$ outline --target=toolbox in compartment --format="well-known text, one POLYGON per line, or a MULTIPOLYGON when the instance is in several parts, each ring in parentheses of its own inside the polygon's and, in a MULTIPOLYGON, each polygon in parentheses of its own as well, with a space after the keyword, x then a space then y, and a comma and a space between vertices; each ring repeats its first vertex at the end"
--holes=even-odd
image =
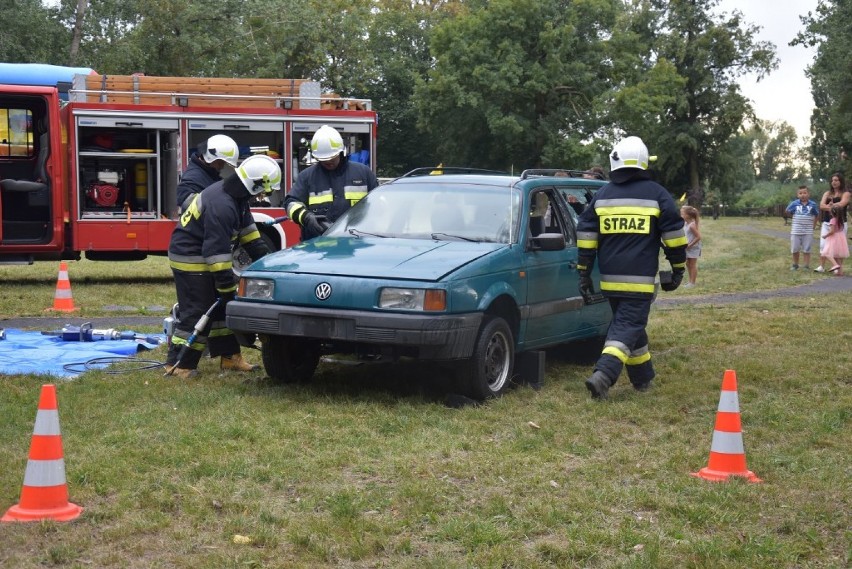
POLYGON ((178 132, 178 121, 142 117, 97 117, 79 116, 78 121, 78 204, 81 219, 104 219, 124 217, 146 219, 156 219, 162 214, 165 200, 162 194, 165 190, 174 191, 175 182, 163 180, 163 160, 174 160, 173 146, 178 132))

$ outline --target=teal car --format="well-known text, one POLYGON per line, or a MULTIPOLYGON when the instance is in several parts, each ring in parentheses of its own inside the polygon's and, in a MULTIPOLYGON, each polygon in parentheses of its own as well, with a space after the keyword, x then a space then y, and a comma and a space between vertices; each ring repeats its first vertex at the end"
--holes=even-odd
POLYGON ((273 380, 284 382, 309 380, 324 354, 353 354, 363 358, 411 358, 444 363, 453 370, 458 392, 479 400, 501 395, 516 379, 516 357, 557 345, 603 337, 611 319, 609 304, 601 296, 586 304, 578 291, 576 219, 582 204, 569 203, 569 194, 588 200, 605 182, 545 170, 525 171, 519 177, 464 169, 419 169, 376 188, 334 223, 324 235, 259 259, 242 273, 237 298, 227 305, 227 326, 235 331, 260 335, 264 368, 273 380))

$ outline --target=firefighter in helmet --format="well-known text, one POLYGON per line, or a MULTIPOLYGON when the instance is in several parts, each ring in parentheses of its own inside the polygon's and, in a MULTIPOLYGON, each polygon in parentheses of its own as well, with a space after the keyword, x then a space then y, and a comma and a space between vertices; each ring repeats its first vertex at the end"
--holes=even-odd
POLYGON ((596 363, 593 374, 584 382, 593 398, 604 399, 626 365, 628 377, 635 390, 646 391, 655 375, 648 346, 646 326, 654 293, 660 247, 672 268, 670 281, 661 277, 661 287, 667 291, 675 290, 682 280, 685 266, 687 242, 679 210, 669 192, 653 180, 648 170, 649 156, 647 148, 640 138, 631 135, 617 143, 610 154, 611 181, 597 192, 580 217, 578 224, 579 272, 579 289, 587 303, 594 293, 591 273, 596 257, 599 264, 601 292, 609 301, 613 314, 602 353, 596 363))
POLYGON ((180 212, 184 212, 192 197, 207 187, 221 179, 221 173, 226 164, 233 168, 237 167, 239 152, 236 142, 228 136, 217 133, 198 145, 197 150, 191 157, 188 165, 182 174, 181 179, 177 187, 177 202, 180 212))
POLYGON ((313 136, 310 147, 312 156, 316 163, 300 173, 284 201, 284 205, 290 218, 302 227, 302 239, 309 239, 321 235, 328 228, 328 223, 333 222, 374 188, 378 185, 376 176, 368 166, 352 161, 346 156, 344 143, 338 131, 328 125, 322 125, 313 136))
POLYGON ((281 170, 275 160, 265 155, 255 155, 246 159, 230 176, 213 184, 192 196, 172 234, 168 255, 174 278, 180 312, 180 321, 177 325, 167 359, 167 367, 173 375, 185 378, 193 376, 206 346, 211 357, 221 356, 220 368, 226 370, 251 371, 257 368, 242 359, 238 338, 224 326, 227 303, 234 298, 239 277, 232 271, 232 249, 237 243, 243 246, 253 261, 267 254, 269 250, 254 223, 248 203, 251 198, 263 192, 269 193, 280 188, 281 170), (206 329, 195 337, 191 346, 188 342, 199 320, 218 298, 219 304, 211 315, 206 329))

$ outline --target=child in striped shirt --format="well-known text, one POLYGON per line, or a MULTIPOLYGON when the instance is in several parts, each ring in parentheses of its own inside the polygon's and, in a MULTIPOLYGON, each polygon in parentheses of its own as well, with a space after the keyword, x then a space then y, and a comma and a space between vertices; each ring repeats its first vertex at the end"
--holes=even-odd
POLYGON ((808 186, 803 185, 798 188, 797 199, 792 201, 787 207, 785 212, 788 217, 792 217, 791 232, 791 245, 792 261, 791 270, 798 270, 800 253, 802 252, 804 269, 809 269, 810 255, 813 239, 813 233, 818 221, 819 209, 816 203, 810 199, 808 186))

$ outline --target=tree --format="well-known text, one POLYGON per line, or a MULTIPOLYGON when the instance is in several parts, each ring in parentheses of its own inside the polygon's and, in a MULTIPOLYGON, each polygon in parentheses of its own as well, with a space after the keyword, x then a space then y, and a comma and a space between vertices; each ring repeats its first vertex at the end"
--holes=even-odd
POLYGON ((443 21, 434 28, 430 46, 434 64, 427 77, 418 81, 414 96, 419 116, 419 126, 435 140, 439 157, 444 163, 517 170, 538 166, 585 167, 596 154, 587 143, 599 127, 594 112, 594 100, 609 87, 601 57, 604 43, 614 21, 618 3, 614 0, 596 0, 585 2, 568 2, 557 0, 482 0, 466 2, 457 17, 443 21))
POLYGON ((44 6, 40 0, 3 0, 0 4, 0 61, 12 63, 44 63, 62 65, 67 63, 65 50, 69 39, 69 34, 61 22, 58 8, 44 6))
POLYGON ((796 178, 797 170, 795 165, 796 155, 796 145, 798 137, 794 128, 784 121, 774 122, 758 120, 748 133, 752 140, 752 153, 757 180, 788 182, 796 178))
POLYGON ((790 45, 799 44, 817 48, 817 54, 813 63, 808 69, 815 107, 811 117, 811 170, 815 180, 827 180, 833 171, 843 170, 849 173, 852 168, 852 92, 849 87, 852 81, 852 0, 820 0, 815 14, 810 11, 807 16, 801 18, 806 27, 790 45))
POLYGON ((723 172, 714 165, 731 159, 724 155, 733 149, 728 143, 736 136, 745 118, 753 116, 749 102, 740 94, 736 78, 746 73, 755 73, 759 79, 776 65, 773 47, 767 43, 753 40, 759 27, 745 24, 739 11, 714 17, 713 12, 719 0, 638 0, 629 11, 632 20, 623 27, 632 33, 635 55, 631 58, 639 67, 624 90, 612 96, 617 104, 616 126, 627 127, 631 134, 640 134, 659 157, 658 165, 662 182, 677 193, 688 191, 693 200, 700 203, 705 186, 720 184, 723 172))
POLYGON ((434 144, 428 134, 417 130, 417 109, 413 103, 414 86, 419 78, 426 76, 432 62, 429 50, 428 40, 435 23, 451 15, 457 3, 443 3, 440 11, 435 6, 409 0, 385 0, 378 2, 369 34, 368 49, 372 56, 373 67, 367 73, 364 96, 372 99, 374 104, 380 111, 380 127, 378 131, 379 160, 378 165, 380 175, 389 176, 399 175, 416 167, 436 164, 438 161, 434 144))

